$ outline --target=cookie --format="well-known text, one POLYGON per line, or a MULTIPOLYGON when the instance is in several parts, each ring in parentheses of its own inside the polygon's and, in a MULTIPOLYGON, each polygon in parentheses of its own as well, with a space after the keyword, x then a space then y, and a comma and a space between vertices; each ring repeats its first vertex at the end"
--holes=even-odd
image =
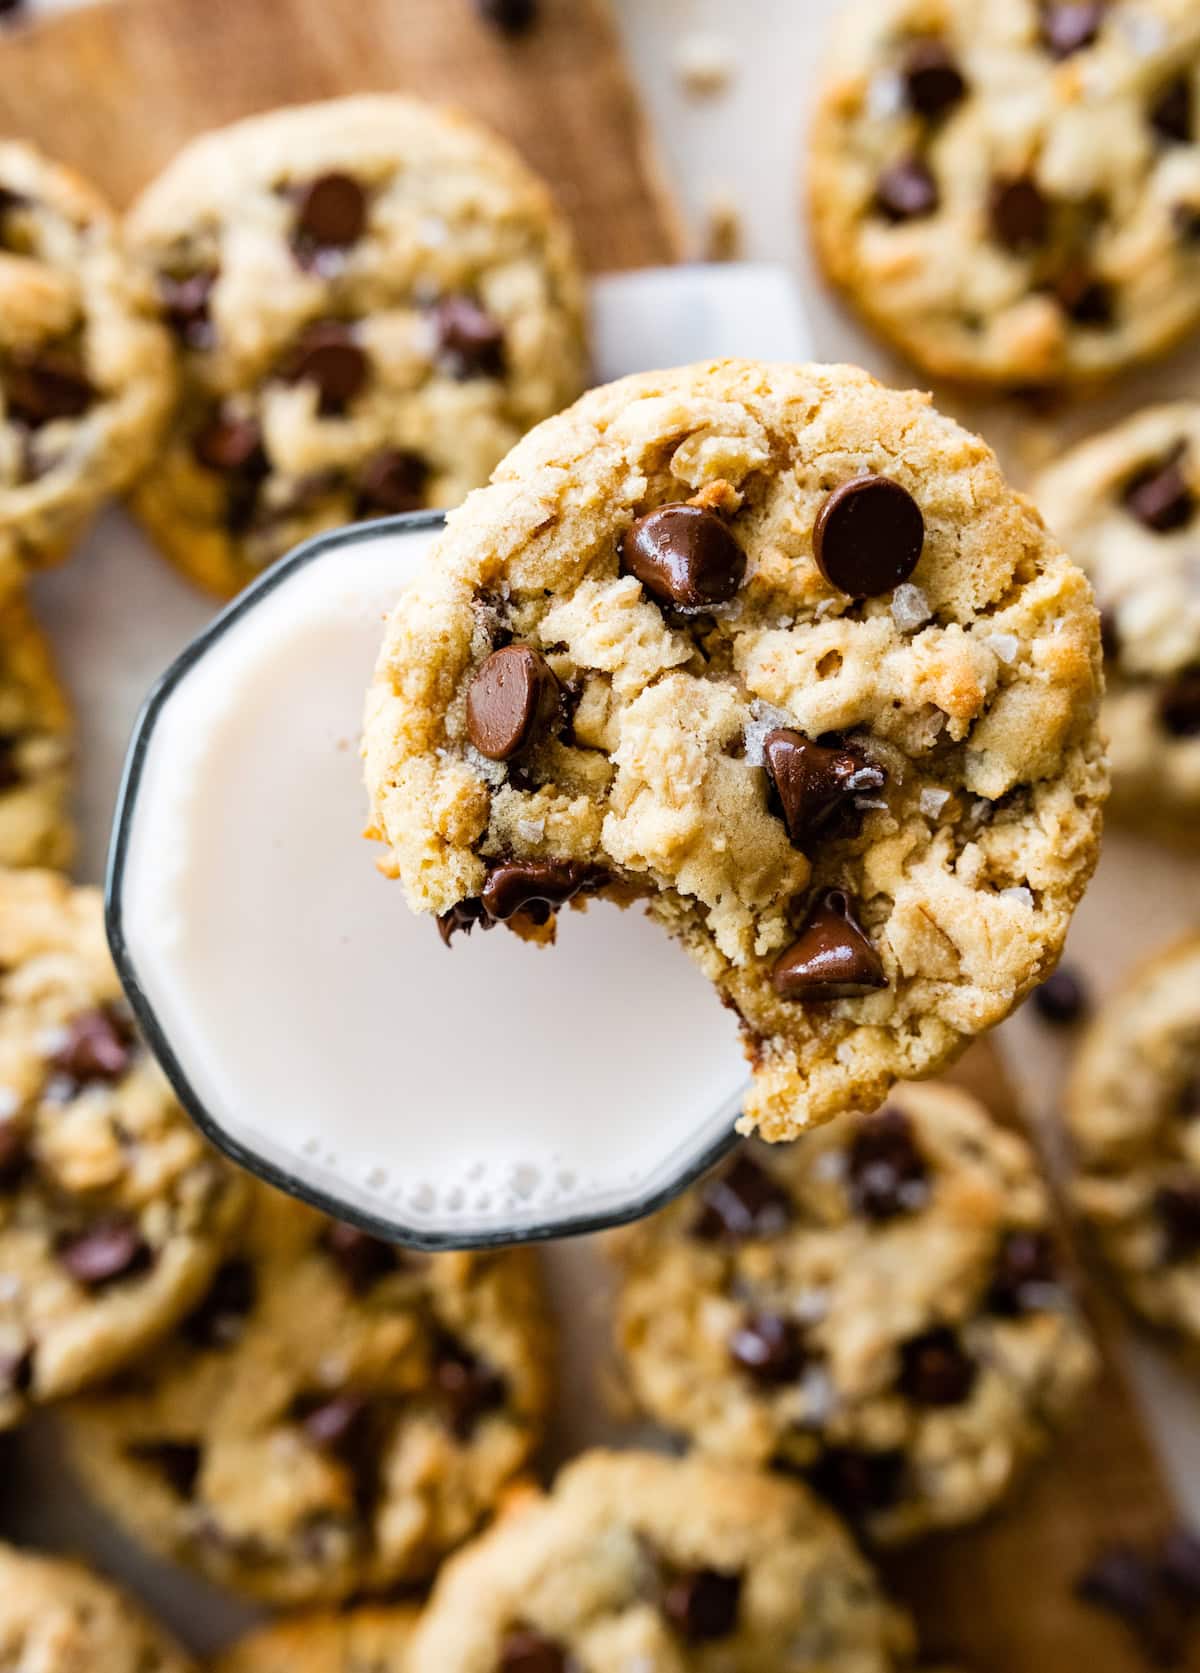
POLYGON ((63 559, 104 500, 125 487, 150 456, 165 419, 174 389, 170 340, 155 316, 155 300, 142 278, 125 259, 117 225, 107 206, 89 185, 24 144, 5 140, 0 148, 0 578, 63 559))
POLYGON ((216 1660, 211 1673, 403 1673, 418 1613, 415 1609, 402 1607, 357 1608, 345 1614, 325 1613, 285 1620, 252 1633, 216 1660))
POLYGON ((931 375, 991 385, 1060 386, 1092 384, 1166 351, 1200 322, 1200 17, 1192 0, 861 0, 841 13, 812 135, 810 185, 815 246, 828 276, 876 330, 931 375))
POLYGON ((657 1217, 612 1240, 619 1269, 618 1338, 633 1399, 655 1420, 716 1454, 803 1474, 874 1540, 894 1542, 972 1520, 994 1506, 1076 1403, 1094 1370, 1090 1342, 1063 1289, 1044 1190, 1028 1147, 964 1092, 934 1083, 897 1088, 882 1112, 847 1116, 796 1147, 751 1146, 657 1217))
POLYGON ((128 228, 137 254, 150 268, 182 359, 183 397, 169 441, 134 496, 134 508, 166 552, 189 576, 222 596, 231 595, 299 540, 357 519, 454 504, 483 481, 522 432, 578 395, 585 373, 582 283, 571 237, 543 185, 499 138, 455 113, 397 96, 365 96, 256 116, 190 144, 134 206, 128 228))
POLYGON ((625 1673, 679 1673, 728 1667, 743 1673, 779 1673, 782 1668, 818 1667, 831 1673, 881 1673, 910 1664, 908 1625, 886 1604, 870 1570, 840 1525, 801 1486, 699 1459, 674 1460, 645 1453, 595 1453, 567 1467, 548 1498, 531 1495, 443 1569, 409 1654, 409 1673, 533 1673, 625 1673))
POLYGON ((1068 1088, 1065 1111, 1074 1160, 1073 1196, 1100 1252, 1127 1299, 1144 1318, 1190 1345, 1200 1343, 1200 934, 1196 934, 1142 966, 1102 1008, 1085 1036, 1068 1088))
POLYGON ((455 515, 390 620, 367 706, 364 749, 374 824, 414 910, 438 914, 443 934, 500 921, 545 940, 558 904, 598 893, 637 899, 686 946, 742 1021, 753 1072, 742 1126, 782 1140, 847 1108, 877 1105, 893 1081, 933 1074, 974 1034, 996 1022, 1055 964, 1070 916, 1095 863, 1105 774, 1098 728, 1099 624, 1089 588, 1027 503, 1008 489, 990 450, 913 395, 888 391, 860 371, 726 361, 629 379, 596 391, 534 432, 455 515))
POLYGON ((1071 451, 1041 477, 1033 492, 1044 515, 1092 580, 1102 613, 1108 692, 1102 718, 1110 741, 1114 810, 1126 821, 1200 847, 1200 403, 1184 403, 1152 409, 1071 451))
POLYGON ((282 1605, 328 1600, 427 1578, 446 1551, 472 1533, 540 1441, 546 1412, 551 1344, 533 1257, 527 1250, 425 1257, 386 1246, 261 1187, 253 1203, 244 1247, 221 1269, 207 1298, 168 1343, 111 1389, 73 1403, 68 1413, 79 1467, 99 1498, 155 1549, 193 1564, 215 1582, 282 1605))
POLYGON ((29 1406, 67 1395, 112 1373, 178 1320, 200 1298, 236 1229, 246 1196, 239 1176, 205 1144, 179 1108, 159 1068, 137 1036, 106 947, 101 895, 48 872, 0 872, 0 1429, 19 1419, 29 1406))
POLYGON ((117 1589, 75 1562, 25 1553, 0 1544, 0 1656, 4 1667, 20 1673, 80 1673, 93 1669, 107 1673, 189 1673, 190 1660, 117 1589))
POLYGON ((75 841, 69 806, 72 788, 73 719, 68 701, 59 682, 49 646, 32 613, 21 584, 0 588, 0 867, 46 866, 60 868, 70 864, 75 841))

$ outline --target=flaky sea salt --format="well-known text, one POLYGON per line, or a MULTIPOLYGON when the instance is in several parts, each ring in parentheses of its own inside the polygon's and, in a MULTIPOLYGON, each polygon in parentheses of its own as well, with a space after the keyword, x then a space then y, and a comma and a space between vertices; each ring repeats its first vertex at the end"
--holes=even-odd
POLYGON ((745 759, 751 766, 762 766, 764 759, 764 743, 768 734, 778 728, 791 728, 794 724, 793 719, 787 712, 756 700, 751 706, 751 718, 745 723, 744 732, 745 759))
POLYGON ((1035 903, 1033 894, 1029 886, 1021 885, 1007 888, 1000 892, 1002 898, 1007 899, 1026 907, 1032 909, 1035 903))
POLYGON ((1016 635, 1003 633, 995 633, 984 637, 983 642, 1005 665, 1011 665, 1016 661, 1020 648, 1020 641, 1016 635))
POLYGON ((896 627, 903 633, 913 632, 929 620, 932 613, 927 597, 919 587, 911 583, 903 583, 895 589, 892 596, 891 611, 896 627))
POLYGON ((894 71, 888 70, 875 75, 869 83, 866 103, 869 116, 875 120, 885 120, 899 114, 905 105, 905 89, 902 77, 894 71))
POLYGON ((517 837, 524 842, 531 843, 541 841, 545 833, 545 821, 543 817, 538 819, 518 819, 516 826, 517 837))
POLYGON ((921 790, 919 798, 920 811, 927 818, 937 821, 952 796, 952 791, 939 787, 927 786, 921 790))

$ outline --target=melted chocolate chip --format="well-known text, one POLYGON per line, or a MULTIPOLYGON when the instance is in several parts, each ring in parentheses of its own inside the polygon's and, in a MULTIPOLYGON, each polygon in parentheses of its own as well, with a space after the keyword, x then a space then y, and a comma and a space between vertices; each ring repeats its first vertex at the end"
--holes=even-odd
POLYGON ((1033 992, 1033 1006, 1042 1020, 1054 1026, 1070 1026, 1078 1022, 1088 1010, 1087 990, 1080 974, 1066 966, 1061 966, 1033 992))
POLYGON ((860 1121, 847 1154, 847 1190, 854 1210, 871 1221, 882 1223, 921 1208, 928 1200, 930 1189, 927 1165, 917 1146, 911 1121, 899 1108, 886 1107, 881 1111, 860 1121))
POLYGON ((792 1321, 774 1313, 758 1312, 746 1316, 730 1335, 728 1347, 731 1359, 756 1381, 769 1386, 794 1382, 803 1370, 808 1357, 801 1329, 792 1321))
POLYGON ((0 1120, 0 1190, 11 1189, 21 1179, 29 1160, 28 1134, 23 1125, 12 1119, 0 1120))
POLYGON ((345 1222, 334 1221, 329 1224, 324 1241, 326 1251, 335 1262, 349 1287, 358 1294, 365 1294, 384 1278, 394 1273, 403 1266, 404 1258, 401 1251, 394 1246, 345 1222))
POLYGON ((473 298, 463 295, 443 297, 437 304, 434 315, 440 363, 458 381, 480 378, 500 378, 505 370, 504 333, 501 323, 473 298))
POLYGON ((288 381, 313 383, 318 391, 320 412, 327 416, 342 414, 364 389, 369 378, 370 368, 366 354, 356 341, 350 328, 338 321, 330 320, 315 323, 307 328, 297 343, 284 368, 284 374, 288 381))
POLYGON ((511 644, 492 653, 475 673, 467 692, 466 725, 470 741, 481 754, 493 761, 507 761, 527 746, 558 706, 559 684, 544 657, 530 646, 511 644))
POLYGON ((787 1193, 768 1171, 758 1165, 744 1149, 728 1168, 705 1184, 701 1196, 701 1207, 692 1228, 692 1235, 701 1240, 736 1242, 778 1236, 793 1219, 793 1204, 787 1193))
POLYGON ((817 516, 813 536, 814 559, 828 583, 854 599, 886 594, 910 578, 921 556, 925 538, 924 518, 915 500, 902 485, 884 476, 868 475, 847 482, 830 494, 817 516))
POLYGON ((967 89, 966 81, 954 55, 947 43, 939 38, 925 38, 913 42, 909 49, 904 66, 904 78, 908 105, 916 113, 930 120, 942 117, 959 104, 965 96, 967 89))
POLYGON ((861 794, 877 794, 886 785, 886 773, 863 753, 848 746, 826 747, 791 729, 775 729, 764 740, 764 766, 780 807, 791 841, 800 846, 829 826, 848 798, 861 794))
POLYGON ((305 267, 322 265, 322 258, 331 253, 340 254, 359 240, 367 227, 367 201, 363 189, 353 177, 341 172, 331 172, 316 178, 299 189, 296 198, 296 220, 292 246, 298 262, 305 267))
POLYGON ((65 1037, 49 1060, 52 1067, 79 1086, 98 1081, 113 1082, 121 1078, 130 1068, 135 1050, 135 1034, 125 1019, 110 1008, 100 1008, 76 1015, 66 1026, 65 1037))
POLYGON ((152 1442, 138 1442, 128 1448, 129 1457, 158 1471, 180 1498, 189 1499, 192 1495, 199 1477, 202 1461, 201 1446, 191 1443, 164 1440, 152 1442))
POLYGON ((452 1432, 461 1441, 469 1440, 480 1418, 503 1407, 509 1391, 504 1377, 483 1362, 461 1342, 447 1336, 438 1343, 433 1367, 435 1384, 452 1432))
POLYGON ((245 1260, 233 1260, 220 1267, 206 1297, 182 1324, 182 1333, 192 1345, 203 1350, 232 1348, 241 1339, 247 1318, 257 1302, 257 1278, 254 1268, 245 1260))
POLYGON ((997 180, 993 186, 990 199, 990 224, 996 241, 1015 253, 1028 252, 1043 244, 1048 236, 1050 224, 1050 207, 1048 201, 1034 180, 1027 177, 1008 180, 997 180))
POLYGON ((508 1632, 501 1646, 496 1673, 571 1673, 572 1663, 567 1651, 557 1642, 531 1628, 519 1626, 508 1632))
POLYGON ((779 956, 772 969, 772 984, 783 999, 817 1003, 860 997, 889 985, 879 956, 856 919, 850 899, 844 891, 830 889, 816 901, 796 942, 779 956))
POLYGON ((27 1394, 33 1386, 34 1360, 32 1348, 27 1347, 19 1351, 0 1353, 0 1392, 7 1394, 27 1394))
POLYGON ((742 583, 746 568, 746 554, 721 517, 713 510, 684 503, 667 504, 637 519, 623 538, 620 549, 621 568, 635 577, 654 598, 683 612, 705 611, 732 599, 742 583))
POLYGON ((508 35, 516 36, 529 30, 538 18, 538 0, 476 0, 479 13, 484 20, 508 35))
POLYGON ((1162 1229, 1165 1259, 1173 1264, 1192 1260, 1200 1251, 1200 1181, 1161 1186, 1155 1196, 1155 1210, 1162 1229))
POLYGON ((1159 697, 1158 708, 1159 719, 1165 730, 1174 737, 1189 738, 1200 736, 1200 667, 1183 673, 1164 687, 1159 697))
POLYGON ((158 291, 165 322, 175 337, 188 348, 200 350, 211 348, 214 338, 210 312, 211 294, 218 275, 214 268, 180 275, 162 274, 158 280, 158 291))
POLYGON ((673 1578, 665 1588, 662 1601, 663 1613, 681 1637, 690 1643, 714 1642, 730 1636, 736 1629, 743 1582, 742 1575, 705 1568, 682 1573, 673 1578))
POLYGON ((559 860, 529 861, 502 862, 492 867, 486 878, 481 898, 485 911, 494 920, 505 921, 533 907, 544 906, 552 910, 564 904, 586 888, 596 886, 604 880, 604 874, 595 867, 572 861, 559 860))
POLYGON ((34 354, 13 357, 3 375, 3 385, 7 409, 11 417, 32 430, 52 422, 80 417, 89 410, 98 393, 76 359, 64 350, 44 349, 34 354))
POLYGON ((1093 44, 1099 34, 1104 18, 1104 5, 1101 0, 1050 0, 1043 8, 1041 32, 1043 42, 1056 59, 1062 60, 1093 44))
POLYGON ((81 1232, 67 1235, 59 1241, 56 1251, 59 1262, 76 1282, 85 1287, 94 1289, 144 1271, 152 1264, 152 1254, 135 1222, 116 1216, 96 1222, 81 1232))
POLYGON ((457 903, 446 912, 438 916, 437 925, 442 942, 447 948, 451 947, 454 934, 460 931, 468 935, 477 926, 486 931, 493 929, 497 920, 489 916, 481 899, 469 898, 457 903))
POLYGON ((993 1313, 1003 1317, 1015 1317, 1040 1310, 1044 1306, 1047 1292, 1055 1289, 1059 1281, 1058 1257, 1053 1240, 1046 1231, 1012 1230, 1004 1236, 998 1253, 987 1304, 993 1313))
POLYGON ((1192 85, 1189 76, 1183 75, 1168 83, 1159 93, 1150 110, 1150 124, 1161 139, 1169 143, 1191 144, 1195 135, 1195 117, 1192 85))
POLYGON ((978 1368, 964 1351, 955 1333, 947 1328, 939 1327, 905 1343, 901 1350, 900 1389, 912 1402, 931 1407, 949 1407, 961 1404, 969 1398, 977 1379, 978 1368))
POLYGON ((364 467, 360 476, 355 515, 366 518, 407 513, 421 508, 424 504, 430 471, 429 462, 420 454, 410 449, 388 449, 372 457, 364 467))
POLYGON ((311 1444, 323 1451, 344 1457, 356 1451, 362 1439, 369 1412, 368 1402, 362 1395, 347 1391, 330 1396, 322 1395, 304 1398, 297 1402, 294 1413, 311 1444))
POLYGON ((880 212, 893 222, 898 223, 927 217, 936 212, 941 201, 938 184, 927 164, 920 157, 910 156, 892 165, 881 174, 876 185, 875 201, 880 212))
POLYGON ((1130 480, 1124 491, 1122 502, 1129 513, 1147 529, 1160 534, 1172 533, 1184 528, 1191 520, 1197 509, 1196 497, 1182 468, 1182 450, 1178 450, 1167 458, 1140 471, 1130 480))
POLYGON ((1096 277, 1085 266, 1073 266, 1059 276, 1053 288, 1053 293, 1064 311, 1075 324, 1084 328, 1105 329, 1112 326, 1116 317, 1116 298, 1112 287, 1105 281, 1096 277))
POLYGON ((852 1522, 860 1523, 872 1515, 890 1510, 900 1501, 905 1470, 905 1456, 900 1450, 868 1452, 850 1448, 830 1448, 820 1459, 811 1474, 812 1483, 817 1492, 852 1522))
POLYGON ((193 437, 192 450, 198 462, 207 469, 227 476, 244 475, 250 478, 259 478, 267 474, 269 467, 260 426, 255 419, 238 417, 226 412, 219 412, 193 437))

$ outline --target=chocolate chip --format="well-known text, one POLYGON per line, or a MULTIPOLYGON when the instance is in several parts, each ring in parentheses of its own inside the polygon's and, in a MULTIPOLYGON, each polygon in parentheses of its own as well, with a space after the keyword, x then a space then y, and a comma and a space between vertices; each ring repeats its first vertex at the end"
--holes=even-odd
POLYGON ((362 238, 367 222, 367 201, 363 189, 353 177, 341 172, 330 172, 320 176, 298 189, 296 200, 296 219, 292 245, 294 253, 302 266, 321 265, 322 257, 330 252, 342 252, 362 238))
POLYGON ((1067 966, 1061 966, 1033 992, 1033 1006, 1043 1021, 1055 1026, 1070 1026, 1078 1022, 1088 1010, 1088 994, 1081 975, 1067 966))
POLYGON ((489 916, 481 899, 469 898, 457 903, 446 912, 437 917, 438 931, 445 947, 451 947, 454 934, 459 931, 469 935, 477 925, 486 932, 494 928, 497 920, 489 916))
POLYGON ((1160 1569, 1164 1582, 1191 1607, 1200 1607, 1200 1536, 1186 1528, 1179 1528, 1170 1532, 1163 1542, 1160 1554, 1160 1569))
POLYGON ((1159 719, 1166 731, 1175 737, 1188 738, 1200 736, 1200 668, 1184 672, 1165 687, 1160 694, 1158 705, 1159 719))
POLYGON ((1169 1262, 1178 1263, 1190 1260, 1200 1253, 1200 1181, 1162 1186, 1156 1194, 1154 1207, 1162 1229, 1165 1257, 1169 1262))
POLYGON ((329 320, 314 323, 305 330, 285 363, 284 375, 290 382, 309 382, 317 387, 319 398, 319 411, 326 416, 341 414, 366 386, 370 369, 366 354, 355 340, 351 330, 341 322, 329 320))
POLYGON ((501 1646, 496 1673, 571 1673, 572 1661, 562 1645, 531 1628, 519 1626, 508 1632, 501 1646))
POLYGON ((0 1190, 12 1188, 22 1176, 29 1160, 28 1134, 23 1125, 11 1118, 0 1121, 0 1190))
POLYGON ((1017 253, 1032 251, 1045 242, 1050 227, 1050 207, 1048 201, 1034 180, 1028 177, 995 181, 990 196, 990 222, 994 238, 1007 248, 1017 253))
POLYGON ((826 498, 816 520, 813 537, 815 562, 828 583, 853 598, 876 596, 892 591, 911 577, 921 556, 925 537, 924 519, 918 504, 903 486, 889 478, 869 474, 843 484, 826 498))
POLYGON ((911 1122, 902 1110, 887 1106, 881 1111, 860 1121, 847 1154, 847 1189, 854 1211, 879 1224, 923 1207, 930 1193, 927 1165, 917 1146, 911 1122))
POLYGON ((586 888, 597 886, 605 875, 595 867, 578 862, 561 860, 502 862, 493 866, 487 875, 481 898, 484 909, 493 920, 505 921, 533 906, 544 906, 552 910, 565 903, 586 888))
POLYGON ((158 277, 158 290, 166 325, 186 347, 199 350, 211 348, 214 336, 210 314, 211 293, 218 277, 214 268, 180 275, 163 274, 158 277))
POLYGON ((843 890, 829 890, 816 901, 796 942, 779 956, 772 969, 773 986, 781 998, 815 1003, 860 997, 888 985, 879 956, 856 919, 850 898, 843 890))
POLYGON ((32 1347, 13 1352, 0 1352, 0 1392, 8 1394, 27 1394, 33 1385, 34 1359, 32 1347))
POLYGON ((1094 276, 1085 266, 1070 267, 1060 275, 1053 288, 1053 293, 1064 311, 1075 324, 1085 328, 1105 329, 1112 326, 1116 317, 1116 298, 1112 287, 1105 281, 1094 276))
POLYGON ((908 104, 912 110, 929 119, 940 118, 960 103, 967 92, 966 81, 954 55, 946 42, 937 38, 926 38, 912 42, 903 68, 908 104))
POLYGON ((1101 0, 1051 0, 1043 9, 1041 32, 1043 42, 1056 59, 1062 60, 1093 44, 1099 34, 1104 18, 1104 6, 1101 0))
POLYGON ((1053 1240, 1046 1231, 1021 1229, 1008 1232, 1003 1238, 997 1257, 988 1297, 989 1311, 1003 1317, 1017 1317, 1026 1313, 1038 1311, 1044 1306, 1047 1292, 1057 1289, 1059 1274, 1057 1254, 1053 1240))
POLYGON ((362 1437, 369 1410, 368 1403, 364 1397, 351 1391, 330 1396, 311 1396, 297 1402, 294 1412, 310 1442, 322 1451, 342 1456, 355 1451, 362 1437))
POLYGON ((66 351, 43 349, 36 354, 14 356, 3 374, 3 384, 7 410, 12 418, 34 430, 52 422, 80 417, 90 409, 98 393, 76 359, 66 351))
POLYGON ((500 1374, 485 1364, 462 1343, 446 1335, 436 1345, 433 1369, 435 1384, 453 1432, 460 1441, 468 1440, 480 1418, 503 1407, 508 1393, 506 1381, 500 1374))
POLYGON ((969 1398, 977 1378, 978 1368, 964 1351, 955 1333, 948 1328, 939 1327, 905 1343, 901 1349, 900 1389, 912 1402, 931 1407, 949 1407, 961 1404, 969 1398))
POLYGON ((1100 626, 1102 650, 1105 658, 1110 661, 1115 661, 1120 654, 1121 645, 1118 621, 1114 610, 1102 608, 1100 612, 1100 626))
POLYGON ((898 1450, 869 1452, 856 1449, 835 1447, 827 1450, 814 1467, 810 1478, 815 1489, 850 1521, 859 1523, 872 1515, 892 1509, 900 1501, 906 1465, 904 1454, 898 1450))
POLYGON ((1188 1633, 1200 1596, 1193 1588, 1193 1581, 1200 1578, 1193 1569, 1200 1552, 1191 1535, 1170 1536, 1159 1554, 1148 1553, 1125 1543, 1105 1549, 1076 1583, 1076 1594, 1084 1601, 1115 1616, 1130 1629, 1148 1661, 1155 1666, 1172 1667, 1182 1664, 1188 1633), (1172 1548, 1177 1537, 1183 1540, 1176 1551, 1181 1565, 1175 1569, 1172 1548))
POLYGON ((186 1499, 192 1496, 201 1470, 202 1452, 198 1444, 165 1440, 161 1441, 135 1443, 128 1448, 130 1457, 157 1470, 165 1479, 179 1497, 186 1499))
POLYGON ((144 1271, 152 1262, 151 1250, 142 1237, 139 1228, 133 1221, 115 1216, 94 1223, 82 1232, 67 1235, 58 1242, 56 1252, 59 1262, 76 1282, 85 1287, 94 1289, 144 1271))
POLYGON ((620 550, 621 569, 635 577, 655 599, 684 612, 703 611, 732 600, 743 580, 746 568, 746 554, 721 517, 711 509, 674 502, 636 519, 622 540, 620 550))
POLYGON ((861 794, 877 794, 886 785, 886 772, 860 752, 847 746, 826 747, 793 730, 780 728, 769 733, 763 741, 764 766, 779 803, 791 841, 799 846, 826 827, 848 798, 861 794))
POLYGON ((219 1269, 204 1300, 185 1320, 181 1328, 183 1334, 192 1345, 203 1350, 232 1348, 241 1339, 247 1318, 256 1304, 258 1291, 255 1269, 243 1259, 225 1262, 219 1269))
POLYGON ((0 734, 0 793, 16 788, 24 782, 24 776, 18 756, 19 747, 24 740, 21 734, 0 734))
POLYGON ((530 29, 538 17, 538 0, 476 0, 479 13, 484 20, 509 35, 518 35, 530 29))
POLYGON ((1181 466, 1182 452, 1181 448, 1165 459, 1138 472, 1126 485, 1122 502, 1129 513, 1152 532, 1163 534, 1175 532, 1185 527, 1191 520, 1197 509, 1196 496, 1181 466))
POLYGON ((558 705, 559 686, 545 658, 530 646, 511 644, 490 654, 475 674, 466 693, 466 726, 470 741, 480 753, 492 761, 507 761, 527 746, 558 705))
POLYGON ((701 1195, 701 1208, 692 1228, 692 1235, 704 1241, 736 1242, 774 1237, 780 1234, 793 1219, 793 1205, 790 1197, 769 1172, 757 1164, 744 1149, 729 1167, 704 1185, 701 1195))
POLYGON ((421 508, 424 504, 430 471, 429 462, 420 454, 410 449, 389 449, 375 455, 364 467, 360 476, 356 508, 356 515, 366 518, 407 513, 421 508))
POLYGON ((1182 74, 1162 89, 1151 107, 1150 122, 1156 133, 1168 143, 1191 144, 1195 130, 1193 93, 1190 77, 1182 74))
POLYGON ((269 467, 260 426, 256 419, 239 417, 227 412, 219 412, 193 437, 192 450, 198 462, 211 471, 230 476, 242 474, 255 478, 267 475, 269 467))
POLYGON ((356 1227, 342 1221, 331 1221, 324 1237, 324 1248, 337 1265, 349 1287, 357 1293, 364 1294, 384 1278, 393 1274, 403 1266, 403 1253, 393 1245, 375 1237, 356 1227))
POLYGON ((1077 1582, 1077 1593, 1083 1600, 1114 1612, 1127 1621, 1137 1621, 1148 1615, 1154 1603, 1156 1580, 1152 1563, 1140 1552, 1131 1546, 1119 1545, 1105 1550, 1077 1582))
POLYGON ((99 1008, 76 1015, 66 1026, 65 1037, 49 1059, 51 1066, 80 1086, 96 1081, 113 1082, 121 1078, 131 1066, 135 1047, 135 1036, 128 1022, 111 1008, 99 1008))
POLYGON ((728 1344, 731 1360, 756 1381, 766 1385, 781 1385, 795 1381, 805 1366, 808 1357, 801 1329, 792 1321, 774 1313, 759 1312, 748 1315, 731 1333, 728 1344))
POLYGON ((454 295, 441 298, 434 311, 440 363, 456 380, 465 381, 475 378, 500 378, 505 372, 504 334, 502 324, 478 302, 467 295, 454 295))
POLYGON ((902 159, 888 168, 880 176, 876 185, 875 199, 878 209, 890 220, 897 223, 928 217, 939 209, 940 193, 936 180, 927 164, 917 156, 902 159))
POLYGON ((730 1636, 736 1629, 743 1582, 743 1575, 704 1568, 680 1574, 671 1580, 663 1593, 663 1613, 678 1633, 689 1643, 713 1642, 730 1636))

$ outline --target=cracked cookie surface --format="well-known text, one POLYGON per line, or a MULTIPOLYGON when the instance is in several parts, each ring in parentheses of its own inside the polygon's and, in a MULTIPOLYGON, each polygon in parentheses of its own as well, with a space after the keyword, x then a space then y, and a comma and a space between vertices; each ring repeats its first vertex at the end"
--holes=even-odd
POLYGON ((58 868, 69 864, 74 848, 74 830, 70 814, 74 726, 70 705, 57 676, 50 647, 35 618, 21 584, 0 593, 0 867, 48 866, 58 868))
POLYGON ((886 1604, 872 1573, 839 1523, 801 1486, 699 1459, 676 1460, 636 1453, 591 1453, 562 1471, 549 1498, 531 1495, 443 1570, 413 1643, 409 1673, 494 1673, 495 1668, 535 1668, 551 1673, 617 1673, 635 1667, 647 1673, 692 1673, 734 1666, 742 1673, 803 1673, 818 1666, 829 1673, 885 1673, 910 1665, 908 1625, 886 1604))
POLYGON ((634 896, 687 947, 741 1018, 753 1069, 743 1125, 780 1140, 849 1108, 878 1104, 894 1081, 932 1074, 972 1036, 1000 1019, 1056 963, 1069 918, 1095 863, 1106 775, 1096 719, 1100 677, 1099 622, 1086 580, 1002 477, 991 450, 912 395, 888 391, 857 370, 719 362, 612 384, 535 430, 456 514, 391 616, 367 705, 363 745, 374 823, 414 910, 438 914, 444 935, 503 920, 533 939, 553 937, 553 909, 574 895, 634 896))
POLYGON ((81 1673, 92 1668, 101 1673, 188 1673, 192 1662, 116 1588, 77 1563, 60 1558, 36 1555, 0 1545, 0 1671, 15 1673, 81 1673))
POLYGON ((415 1608, 396 1607, 355 1608, 345 1613, 321 1613, 285 1620, 249 1634, 214 1662, 211 1673, 406 1673, 408 1652, 419 1615, 415 1608))
POLYGON ((18 1420, 30 1405, 61 1397, 96 1382, 124 1364, 180 1318, 202 1293, 236 1228, 245 1197, 242 1181, 205 1143, 184 1115, 160 1070, 135 1032, 104 938, 102 896, 46 871, 0 874, 0 1428, 18 1420))
POLYGON ((1102 722, 1109 739, 1114 809, 1125 821, 1200 848, 1200 403, 1182 403, 1151 409, 1070 451, 1035 483, 1034 497, 1047 520, 1092 581, 1102 614, 1107 682, 1102 722))
POLYGON ((131 246, 150 268, 181 357, 184 396, 162 455, 135 493, 134 508, 167 553, 192 577, 221 595, 231 595, 299 540, 357 519, 457 503, 489 473, 522 432, 578 395, 585 371, 582 283, 570 236, 546 189, 502 140, 455 113, 401 97, 365 96, 259 116, 201 138, 185 149, 135 205, 129 223, 131 246))
POLYGON ((526 1250, 428 1256, 396 1250, 263 1187, 256 1188, 243 1245, 218 1272, 208 1295, 167 1344, 110 1388, 67 1408, 76 1457, 98 1497, 155 1548, 193 1564, 214 1581, 278 1604, 331 1599, 426 1579, 444 1553, 475 1530, 541 1439, 546 1412, 551 1343, 534 1257, 526 1250))
POLYGON ((717 1454, 804 1475, 874 1541, 895 1542, 972 1520, 993 1507, 1074 1407, 1094 1371, 1094 1353, 1061 1279, 1046 1194, 1027 1146, 963 1092, 932 1083, 898 1088, 875 1116, 849 1115, 792 1147, 745 1146, 732 1161, 658 1216, 609 1240, 618 1268, 617 1334, 631 1393, 650 1417, 717 1454))
POLYGON ((846 10, 832 48, 812 139, 810 172, 812 216, 818 253, 828 274, 875 328, 931 375, 1013 386, 1087 384, 1164 352, 1200 321, 1200 17, 1190 0, 865 0, 846 10))

